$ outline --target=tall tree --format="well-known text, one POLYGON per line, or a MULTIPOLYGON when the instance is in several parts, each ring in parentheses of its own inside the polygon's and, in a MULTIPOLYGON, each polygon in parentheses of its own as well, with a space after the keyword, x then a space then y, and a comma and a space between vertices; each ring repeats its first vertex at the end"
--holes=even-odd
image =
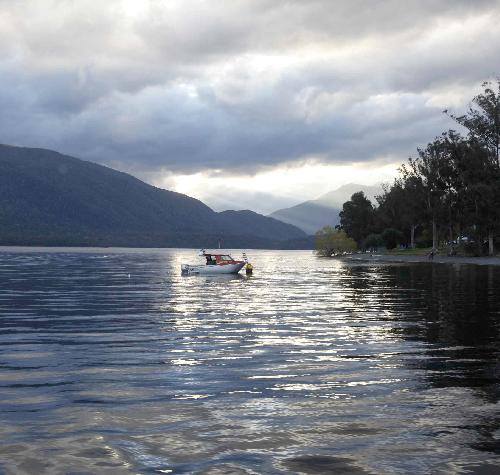
POLYGON ((376 198, 379 205, 377 209, 377 220, 379 229, 393 228, 397 229, 405 235, 404 243, 410 243, 411 248, 415 248, 415 231, 420 224, 425 221, 425 217, 422 211, 426 204, 423 186, 420 178, 409 173, 408 169, 403 165, 400 170, 400 177, 396 178, 392 186, 384 188, 384 193, 376 198))
POLYGON ((478 253, 482 252, 481 242, 488 237, 488 251, 489 255, 494 255, 493 237, 499 231, 500 211, 500 173, 498 167, 490 160, 491 156, 482 145, 473 140, 468 140, 466 151, 457 165, 463 182, 462 187, 459 191, 461 209, 464 216, 464 220, 469 229, 469 234, 473 235, 478 245, 478 253))
POLYGON ((349 236, 354 239, 359 246, 361 246, 364 239, 373 231, 375 220, 375 211, 373 206, 369 199, 360 191, 352 195, 350 200, 344 203, 342 211, 339 213, 340 219, 340 226, 347 234, 349 236))
POLYGON ((482 84, 484 91, 473 98, 472 104, 467 113, 461 116, 446 113, 464 127, 468 130, 470 138, 474 139, 486 148, 489 152, 493 161, 500 167, 500 79, 497 79, 496 85, 489 81, 482 84))
POLYGON ((415 183, 418 183, 423 195, 427 217, 432 226, 433 248, 438 248, 438 222, 443 219, 445 198, 446 194, 449 189, 450 175, 452 170, 447 146, 443 137, 437 137, 433 142, 429 143, 425 149, 418 149, 418 157, 415 159, 409 158, 409 168, 404 169, 406 179, 412 178, 415 183))
POLYGON ((467 113, 461 116, 446 113, 468 130, 470 141, 483 147, 487 152, 488 158, 495 169, 489 182, 489 188, 482 187, 482 194, 489 196, 490 207, 482 207, 489 219, 486 227, 488 231, 489 251, 490 256, 494 253, 494 236, 499 230, 497 224, 500 218, 499 211, 495 205, 500 199, 499 183, 497 177, 500 172, 500 78, 495 83, 489 81, 482 84, 483 92, 475 96, 467 113))
POLYGON ((444 133, 422 149, 418 149, 418 155, 401 166, 400 175, 391 187, 384 189, 384 193, 377 198, 378 208, 374 209, 362 193, 355 194, 345 203, 341 214, 341 227, 360 244, 363 238, 374 232, 390 228, 401 231, 407 236, 410 229, 410 243, 414 246, 415 229, 420 225, 425 230, 428 224, 432 230, 433 247, 437 249, 440 237, 445 236, 442 230, 446 230, 447 242, 452 243, 458 234, 459 238, 464 233, 475 240, 478 247, 477 251, 482 252, 487 237, 489 255, 494 254, 494 239, 500 232, 500 78, 495 85, 489 82, 483 84, 483 92, 475 96, 467 113, 461 116, 449 115, 468 130, 466 138, 453 130, 444 133))

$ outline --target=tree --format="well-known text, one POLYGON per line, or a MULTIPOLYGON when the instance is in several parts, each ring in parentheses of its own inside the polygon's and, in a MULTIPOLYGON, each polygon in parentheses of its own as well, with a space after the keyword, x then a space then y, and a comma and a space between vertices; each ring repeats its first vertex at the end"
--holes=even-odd
POLYGON ((380 234, 377 234, 373 233, 369 235, 368 235, 363 242, 362 246, 363 248, 368 250, 373 249, 377 249, 384 246, 385 244, 380 234))
POLYGON ((356 193, 344 205, 340 216, 342 229, 360 245, 375 247, 383 229, 387 230, 385 237, 388 248, 408 241, 408 230, 411 246, 415 246, 415 231, 418 227, 421 236, 432 236, 432 244, 435 249, 446 233, 450 247, 458 235, 459 243, 463 232, 477 244, 477 252, 482 253, 487 238, 489 255, 494 254, 494 239, 500 232, 500 78, 495 86, 488 82, 483 84, 484 90, 474 98, 468 112, 461 116, 449 115, 468 130, 467 137, 451 130, 440 135, 424 148, 419 148, 417 156, 401 166, 399 176, 392 186, 384 188, 384 193, 377 197, 378 208, 374 208, 362 193, 356 193))
POLYGON ((430 222, 432 227, 433 247, 438 248, 438 221, 444 220, 443 216, 446 212, 445 202, 447 193, 449 194, 452 169, 445 134, 440 137, 437 137, 433 142, 429 143, 425 149, 418 149, 418 157, 415 159, 409 158, 409 167, 402 166, 404 180, 410 180, 417 185, 425 214, 426 220, 430 222))
POLYGON ((500 79, 497 79, 497 92, 494 91, 494 86, 492 82, 488 81, 482 84, 484 91, 473 98, 472 104, 467 113, 461 116, 456 116, 445 111, 444 112, 468 130, 470 138, 478 142, 487 149, 493 162, 500 168, 500 79))
POLYGON ((393 249, 405 240, 402 232, 396 229, 392 228, 387 228, 382 232, 381 237, 387 249, 393 249))
POLYGON ((344 230, 348 236, 354 239, 359 246, 361 246, 362 242, 374 229, 375 217, 375 211, 371 202, 367 199, 362 191, 352 194, 350 201, 344 202, 342 211, 339 213, 340 219, 340 228, 344 230))
POLYGON ((319 256, 330 257, 348 252, 352 252, 357 249, 356 242, 352 239, 342 230, 335 229, 329 225, 316 232, 316 251, 319 256))
POLYGON ((415 248, 415 231, 420 224, 426 220, 422 211, 425 206, 425 202, 422 183, 418 177, 403 174, 404 164, 400 170, 400 177, 396 178, 393 185, 389 187, 384 187, 384 193, 376 198, 379 205, 376 211, 377 219, 377 225, 378 229, 394 228, 402 232, 404 236, 400 243, 410 243, 411 248, 415 248))
POLYGON ((460 164, 463 181, 463 187, 461 193, 464 217, 464 221, 469 230, 469 234, 473 235, 478 245, 477 253, 482 254, 482 242, 488 238, 488 251, 491 256, 494 252, 493 237, 498 231, 500 216, 500 173, 496 165, 490 161, 486 150, 476 142, 470 141, 460 164))
POLYGON ((482 215, 486 214, 488 218, 483 228, 487 229, 487 235, 489 243, 489 254, 493 255, 494 251, 493 243, 495 234, 499 231, 500 210, 496 204, 500 199, 499 181, 500 167, 500 79, 497 79, 496 87, 492 82, 487 81, 482 84, 484 91, 473 98, 472 104, 467 113, 461 116, 446 113, 468 130, 469 141, 482 147, 487 152, 488 160, 493 167, 492 174, 484 184, 488 184, 489 189, 482 187, 482 191, 489 196, 489 206, 482 206, 483 211, 482 215))

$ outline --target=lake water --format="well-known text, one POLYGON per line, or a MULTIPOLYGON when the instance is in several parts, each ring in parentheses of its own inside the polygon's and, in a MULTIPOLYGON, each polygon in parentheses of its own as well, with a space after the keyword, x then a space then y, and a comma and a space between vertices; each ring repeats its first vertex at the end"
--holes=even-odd
POLYGON ((28 252, 4 249, 0 254, 0 473, 146 474, 155 473, 244 474, 397 474, 500 473, 500 387, 499 383, 500 267, 430 264, 351 263, 332 259, 321 259, 306 251, 248 251, 255 270, 253 277, 181 277, 180 262, 198 262, 195 250, 41 250, 28 252))

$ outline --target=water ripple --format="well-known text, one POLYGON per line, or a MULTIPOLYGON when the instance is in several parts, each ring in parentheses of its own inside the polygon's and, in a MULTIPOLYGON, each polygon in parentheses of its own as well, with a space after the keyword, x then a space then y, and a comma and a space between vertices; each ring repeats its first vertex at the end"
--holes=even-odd
POLYGON ((487 471, 500 464, 499 362, 500 269, 486 266, 450 266, 435 264, 387 265, 315 258, 309 251, 254 251, 249 253, 256 270, 254 276, 180 276, 180 263, 193 260, 194 252, 183 250, 6 250, 0 256, 0 472, 15 473, 272 473, 458 473, 487 471))

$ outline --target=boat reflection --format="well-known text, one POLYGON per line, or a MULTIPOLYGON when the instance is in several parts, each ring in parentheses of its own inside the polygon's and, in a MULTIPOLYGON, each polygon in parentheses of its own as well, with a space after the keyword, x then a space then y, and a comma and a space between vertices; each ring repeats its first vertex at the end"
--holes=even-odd
POLYGON ((247 275, 237 274, 205 274, 207 275, 199 274, 186 274, 182 276, 185 278, 198 280, 201 284, 205 283, 222 282, 220 283, 226 282, 244 280, 250 279, 252 277, 247 275))

